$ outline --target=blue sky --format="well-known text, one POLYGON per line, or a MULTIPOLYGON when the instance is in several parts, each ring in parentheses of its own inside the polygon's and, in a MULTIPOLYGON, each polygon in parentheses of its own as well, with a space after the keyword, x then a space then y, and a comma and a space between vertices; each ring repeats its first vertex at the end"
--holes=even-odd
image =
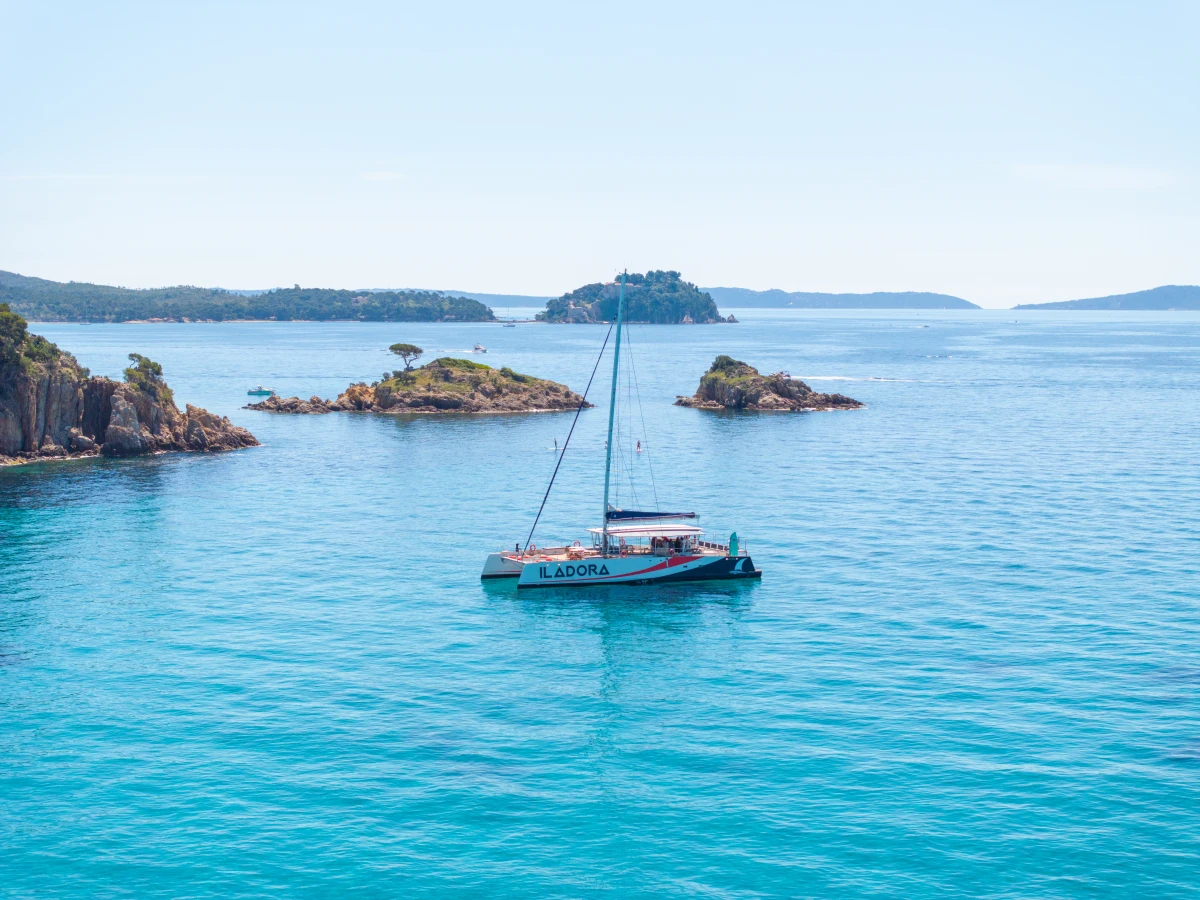
POLYGON ((956 294, 987 306, 1066 299, 1200 280, 1200 4, 893 3, 379 4, 57 4, 0 2, 0 268, 46 277, 145 286, 179 283, 229 286, 434 287, 554 295, 622 269, 674 268, 699 284, 826 291, 930 290, 956 294))

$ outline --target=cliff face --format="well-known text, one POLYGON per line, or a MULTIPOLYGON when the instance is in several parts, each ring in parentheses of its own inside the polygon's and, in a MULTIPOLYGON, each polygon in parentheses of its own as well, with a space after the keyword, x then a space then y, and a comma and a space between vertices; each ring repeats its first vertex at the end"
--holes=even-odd
POLYGON ((24 321, 0 304, 0 463, 79 455, 129 456, 162 451, 201 451, 235 449, 259 444, 248 431, 189 404, 181 414, 165 384, 159 380, 125 383, 89 376, 73 357, 43 339, 26 334, 24 321))
POLYGON ((363 411, 393 413, 490 413, 550 411, 576 409, 584 399, 564 385, 514 372, 507 368, 497 370, 479 363, 445 357, 413 370, 393 373, 391 377, 371 385, 363 383, 352 385, 333 402, 315 397, 308 399, 271 397, 247 407, 254 410, 298 414, 318 414, 336 411, 363 411))
POLYGON ((82 414, 83 398, 79 385, 81 372, 65 360, 60 364, 42 367, 32 372, 10 366, 0 368, 0 455, 12 456, 21 453, 36 453, 42 448, 65 447, 69 442, 69 429, 76 425, 82 414))
POLYGON ((677 397, 676 405, 693 408, 716 409, 788 411, 845 409, 861 408, 863 404, 841 394, 827 394, 815 392, 806 384, 783 373, 763 376, 751 366, 726 356, 718 356, 706 374, 702 376, 698 390, 692 397, 677 397))

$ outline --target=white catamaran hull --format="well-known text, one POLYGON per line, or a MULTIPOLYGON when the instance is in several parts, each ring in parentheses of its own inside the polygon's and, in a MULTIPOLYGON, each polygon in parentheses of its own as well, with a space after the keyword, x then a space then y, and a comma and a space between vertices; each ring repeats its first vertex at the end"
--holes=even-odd
POLYGON ((526 562, 524 558, 513 553, 501 552, 488 554, 482 574, 480 579, 513 578, 519 577, 526 562))
POLYGON ((761 571, 756 569, 749 556, 680 555, 671 557, 640 556, 596 558, 568 561, 529 562, 523 566, 519 577, 518 588, 614 584, 638 584, 680 581, 727 580, 761 578, 761 571))

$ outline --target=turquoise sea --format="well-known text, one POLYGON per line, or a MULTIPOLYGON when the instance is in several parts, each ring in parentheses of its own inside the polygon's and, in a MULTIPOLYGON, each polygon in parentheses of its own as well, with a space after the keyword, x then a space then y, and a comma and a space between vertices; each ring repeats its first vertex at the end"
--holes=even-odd
MULTIPOLYGON (((521 592, 477 579, 485 554, 525 538, 572 414, 499 417, 275 416, 240 409, 259 382, 285 395, 326 396, 398 366, 383 348, 403 339, 439 355, 487 344, 486 362, 584 387, 603 334, 601 327, 395 324, 38 325, 97 374, 118 375, 131 350, 161 361, 177 398, 229 416, 258 435, 264 446, 234 454, 52 463, 0 471, 0 895, 15 897, 1186 897, 1200 890, 1200 314, 746 311, 742 325, 630 329, 648 453, 632 459, 642 501, 697 510, 714 536, 736 530, 764 573, 761 583, 521 592), (865 411, 728 415, 672 407, 720 352, 867 402, 865 411)), ((535 541, 582 538, 599 517, 608 380, 603 366, 535 541)))

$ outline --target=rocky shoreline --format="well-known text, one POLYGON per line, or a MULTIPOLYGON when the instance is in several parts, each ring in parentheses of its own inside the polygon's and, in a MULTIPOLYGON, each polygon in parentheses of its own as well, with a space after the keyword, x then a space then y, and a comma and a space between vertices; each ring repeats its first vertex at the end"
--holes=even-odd
POLYGON ((506 367, 499 370, 466 360, 443 357, 421 367, 392 373, 380 382, 352 384, 333 401, 314 396, 305 401, 298 397, 282 398, 272 395, 263 401, 246 405, 246 409, 291 415, 316 415, 342 411, 396 414, 490 414, 564 411, 592 405, 563 384, 518 373, 506 367))
POLYGON ((717 356, 711 367, 702 377, 696 393, 690 397, 678 396, 674 405, 691 408, 717 410, 796 411, 820 411, 863 408, 865 404, 841 394, 827 394, 814 391, 805 383, 782 372, 764 376, 747 364, 725 355, 717 356))
POLYGON ((127 369, 125 383, 91 375, 70 355, 43 338, 28 334, 25 321, 0 303, 0 466, 54 459, 102 455, 111 457, 144 455, 162 452, 208 452, 238 449, 259 445, 252 433, 189 403, 182 413, 175 404, 172 392, 161 377, 161 366, 136 354, 130 354, 134 365, 127 369))
POLYGON ((326 400, 315 395, 305 402, 298 397, 281 398, 273 394, 264 400, 257 403, 247 404, 244 408, 249 410, 298 415, 313 415, 330 413, 335 411, 335 401, 326 400))

